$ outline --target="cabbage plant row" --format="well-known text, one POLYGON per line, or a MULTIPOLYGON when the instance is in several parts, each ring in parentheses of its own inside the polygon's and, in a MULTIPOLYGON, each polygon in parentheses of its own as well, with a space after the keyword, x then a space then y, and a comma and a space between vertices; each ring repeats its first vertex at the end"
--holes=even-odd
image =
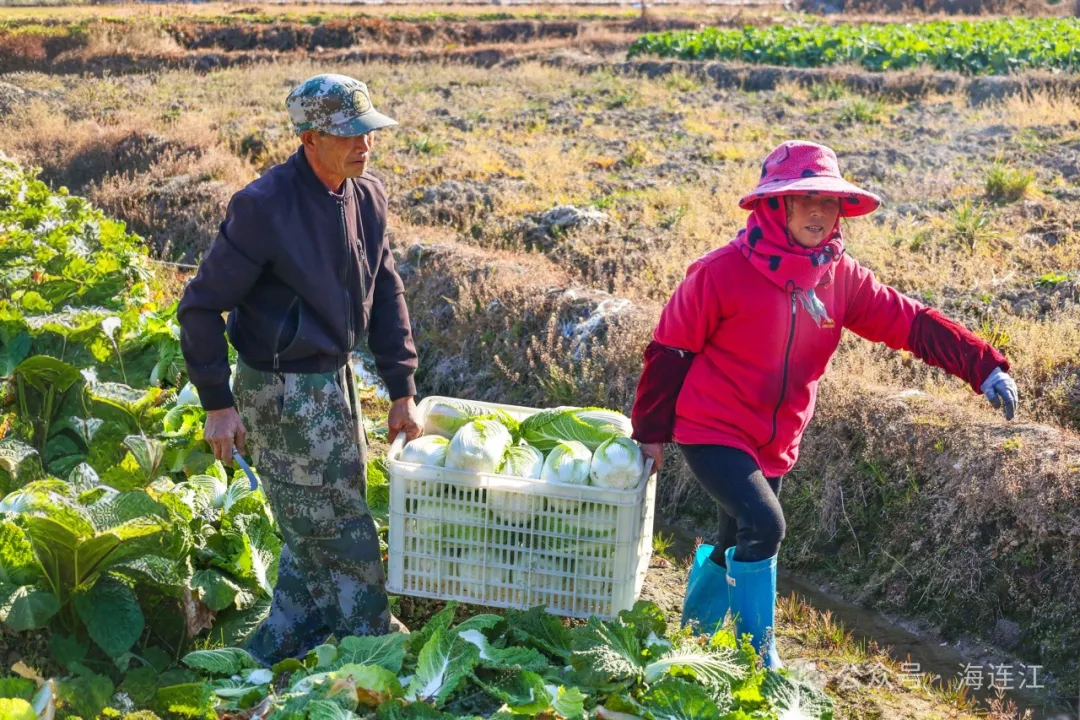
MULTIPOLYGON (((124 689, 153 672, 156 686, 164 689, 197 679, 175 662, 193 642, 240 643, 268 612, 282 542, 266 499, 215 461, 202 437, 203 410, 176 396, 183 372, 174 307, 165 303, 141 240, 79 198, 55 192, 8 160, 0 159, 0 566, 0 622, 31 645, 47 638, 47 670, 60 676, 50 695, 60 716, 95 718, 112 703, 126 708, 141 693, 124 689)), ((27 677, 0 680, 0 699, 25 701, 27 677)), ((16 715, 9 706, 0 717, 16 715)))
POLYGON ((1009 18, 985 21, 938 21, 926 23, 839 25, 780 25, 734 29, 706 28, 699 31, 671 31, 644 35, 635 41, 628 52, 630 57, 649 55, 695 60, 735 60, 758 64, 805 67, 853 64, 872 71, 900 70, 922 66, 971 74, 1006 74, 1029 69, 1056 69, 1074 71, 1080 68, 1080 20, 1073 18, 1009 18))

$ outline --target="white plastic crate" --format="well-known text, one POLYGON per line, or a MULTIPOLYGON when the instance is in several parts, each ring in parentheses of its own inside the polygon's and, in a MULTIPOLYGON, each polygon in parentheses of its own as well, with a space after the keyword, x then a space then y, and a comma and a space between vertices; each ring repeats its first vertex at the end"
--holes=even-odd
MULTIPOLYGON (((640 592, 651 557, 656 482, 648 460, 643 481, 635 490, 622 491, 586 486, 555 484, 503 475, 468 472, 398 461, 405 442, 401 435, 394 441, 387 459, 390 487, 389 568, 387 588, 390 593, 523 609, 543 604, 553 614, 572 617, 611 617, 633 605, 640 592)), ((519 421, 540 410, 468 401, 473 404, 505 412, 519 421)), ((418 405, 422 417, 433 403, 447 398, 428 397, 418 405)))

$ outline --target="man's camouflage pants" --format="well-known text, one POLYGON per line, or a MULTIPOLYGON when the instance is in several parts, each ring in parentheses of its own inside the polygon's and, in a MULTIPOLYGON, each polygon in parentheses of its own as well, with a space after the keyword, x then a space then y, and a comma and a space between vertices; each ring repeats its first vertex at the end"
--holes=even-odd
POLYGON ((260 660, 270 663, 306 652, 329 636, 376 635, 388 633, 389 611, 376 527, 366 502, 366 473, 367 451, 355 382, 348 367, 336 372, 304 374, 261 372, 238 362, 234 384, 235 401, 248 432, 247 448, 258 469, 262 485, 274 511, 285 542, 270 614, 254 634, 247 648, 260 660))

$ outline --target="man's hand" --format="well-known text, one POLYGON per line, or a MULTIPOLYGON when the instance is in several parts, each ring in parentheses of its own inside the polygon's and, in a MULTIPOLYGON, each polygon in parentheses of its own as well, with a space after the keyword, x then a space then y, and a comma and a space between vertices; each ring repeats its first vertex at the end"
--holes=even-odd
POLYGON ((654 463, 654 471, 659 472, 663 464, 664 446, 662 443, 639 443, 640 449, 645 457, 653 459, 654 463))
POLYGON ((393 442, 399 432, 405 432, 407 442, 415 439, 422 434, 419 415, 413 397, 399 399, 393 402, 390 409, 388 419, 389 441, 393 442))
POLYGON ((998 366, 981 385, 981 389, 994 408, 1004 408, 1004 413, 1006 420, 1012 420, 1019 402, 1018 389, 1014 380, 998 366))
POLYGON ((228 467, 232 464, 232 451, 235 443, 236 448, 241 454, 245 454, 246 429, 235 406, 223 409, 208 411, 205 424, 204 437, 211 446, 214 456, 228 467))

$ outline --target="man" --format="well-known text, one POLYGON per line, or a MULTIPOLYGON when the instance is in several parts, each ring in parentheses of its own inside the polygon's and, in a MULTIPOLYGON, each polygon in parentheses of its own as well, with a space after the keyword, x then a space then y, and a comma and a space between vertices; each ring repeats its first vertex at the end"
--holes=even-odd
POLYGON ((249 643, 250 652, 268 664, 303 653, 332 633, 338 636, 380 634, 403 627, 389 613, 376 527, 366 504, 366 440, 349 357, 364 333, 392 402, 388 423, 391 437, 403 431, 410 440, 419 435, 413 375, 418 364, 401 282, 385 235, 387 200, 382 182, 366 172, 376 130, 398 124, 374 110, 365 84, 340 74, 313 76, 291 92, 285 103, 302 145, 290 158, 232 196, 218 236, 183 295, 178 312, 186 367, 207 412, 205 436, 217 458, 230 466, 234 445, 242 454, 249 447, 285 540, 271 612, 249 643), (231 388, 225 329, 239 356, 231 388))

